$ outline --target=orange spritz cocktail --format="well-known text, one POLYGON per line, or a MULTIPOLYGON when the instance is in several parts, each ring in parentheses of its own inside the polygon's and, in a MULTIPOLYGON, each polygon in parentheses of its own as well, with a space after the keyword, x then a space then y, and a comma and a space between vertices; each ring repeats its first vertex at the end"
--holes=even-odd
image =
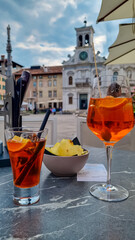
POLYGON ((89 105, 87 119, 87 124, 90 130, 101 140, 106 144, 104 145, 113 145, 125 136, 134 126, 134 122, 133 109, 132 102, 131 98, 117 98, 110 96, 108 96, 104 98, 91 98, 89 105))
POLYGON ((13 181, 15 186, 17 187, 24 188, 28 188, 33 187, 39 184, 40 178, 40 174, 42 162, 45 146, 46 139, 39 139, 36 135, 32 134, 34 135, 29 138, 31 139, 27 139, 15 135, 13 138, 8 140, 7 143, 8 150, 13 173, 13 181))
POLYGON ((111 185, 111 171, 112 153, 114 145, 130 132, 134 126, 134 121, 133 106, 131 96, 131 91, 129 85, 129 80, 125 76, 119 75, 115 81, 113 76, 105 75, 101 77, 101 84, 99 87, 99 81, 95 82, 92 88, 91 96, 93 97, 90 100, 87 118, 87 124, 90 130, 104 143, 106 152, 107 162, 107 177, 106 182, 98 183, 90 187, 90 193, 95 197, 101 200, 113 202, 122 201, 128 198, 129 193, 123 186, 117 185, 111 185))

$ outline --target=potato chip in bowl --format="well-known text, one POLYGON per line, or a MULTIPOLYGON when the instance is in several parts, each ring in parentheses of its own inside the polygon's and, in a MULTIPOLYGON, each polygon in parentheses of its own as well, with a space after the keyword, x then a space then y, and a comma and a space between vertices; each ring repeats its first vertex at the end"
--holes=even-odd
POLYGON ((60 156, 80 156, 86 153, 86 149, 85 151, 81 146, 82 145, 74 145, 73 141, 69 139, 62 139, 61 142, 57 142, 53 147, 46 147, 46 150, 55 155, 60 156))
POLYGON ((71 176, 77 174, 84 166, 88 158, 89 154, 89 152, 81 147, 82 146, 77 144, 75 145, 73 141, 69 139, 62 139, 61 142, 57 142, 53 147, 46 147, 44 156, 43 161, 45 165, 54 175, 59 176, 71 176))

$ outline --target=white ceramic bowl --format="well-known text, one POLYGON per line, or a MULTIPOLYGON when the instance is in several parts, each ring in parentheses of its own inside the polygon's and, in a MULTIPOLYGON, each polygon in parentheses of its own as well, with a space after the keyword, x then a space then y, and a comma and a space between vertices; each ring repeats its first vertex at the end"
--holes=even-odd
POLYGON ((89 154, 89 152, 84 155, 78 156, 64 157, 60 156, 56 156, 52 155, 44 154, 43 161, 45 165, 54 175, 59 176, 72 176, 78 173, 84 166, 88 158, 89 154))

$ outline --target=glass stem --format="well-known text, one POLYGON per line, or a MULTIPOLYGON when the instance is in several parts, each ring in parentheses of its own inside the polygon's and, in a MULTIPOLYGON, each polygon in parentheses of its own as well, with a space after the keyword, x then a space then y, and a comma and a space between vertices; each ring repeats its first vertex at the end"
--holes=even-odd
POLYGON ((111 185, 111 169, 112 155, 113 146, 109 145, 111 146, 106 145, 108 146, 105 146, 106 150, 107 160, 107 185, 111 185))

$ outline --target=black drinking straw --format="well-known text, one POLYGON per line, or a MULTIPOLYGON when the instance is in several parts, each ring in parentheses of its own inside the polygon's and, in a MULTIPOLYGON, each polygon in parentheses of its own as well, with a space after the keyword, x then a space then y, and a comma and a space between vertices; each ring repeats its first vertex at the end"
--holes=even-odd
POLYGON ((40 139, 42 132, 39 131, 42 131, 43 131, 45 127, 48 120, 49 116, 51 112, 51 111, 52 110, 48 109, 42 123, 40 129, 39 130, 38 136, 40 139))

